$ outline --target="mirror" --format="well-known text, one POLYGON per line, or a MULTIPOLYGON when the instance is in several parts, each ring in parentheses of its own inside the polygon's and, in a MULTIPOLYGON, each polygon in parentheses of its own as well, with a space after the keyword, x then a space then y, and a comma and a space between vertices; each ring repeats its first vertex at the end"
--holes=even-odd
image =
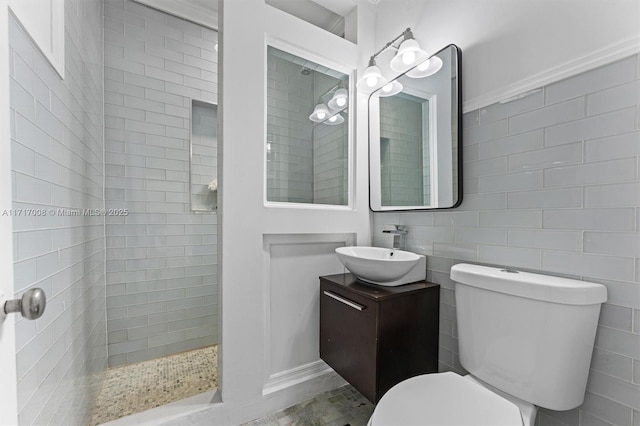
POLYGON ((461 155, 461 134, 460 51, 455 45, 449 45, 431 57, 429 66, 419 65, 371 94, 369 105, 370 207, 372 211, 418 210, 451 208, 459 206, 462 200, 461 155), (441 60, 442 65, 435 73, 422 77, 438 67, 441 60))
POLYGON ((265 192, 265 205, 287 203, 291 205, 320 205, 347 206, 350 200, 349 189, 350 127, 349 108, 351 101, 349 75, 268 45, 267 50, 267 104, 265 152, 266 169, 265 192))

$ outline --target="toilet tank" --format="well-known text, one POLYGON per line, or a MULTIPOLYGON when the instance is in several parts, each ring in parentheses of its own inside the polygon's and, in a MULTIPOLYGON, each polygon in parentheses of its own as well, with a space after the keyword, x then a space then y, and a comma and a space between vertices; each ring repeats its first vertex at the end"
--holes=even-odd
POLYGON ((582 404, 584 396, 601 304, 606 301, 606 289, 603 285, 576 280, 467 264, 459 264, 451 267, 451 279, 456 282, 455 292, 460 362, 470 374, 507 393, 539 406, 554 410, 569 410, 582 404))

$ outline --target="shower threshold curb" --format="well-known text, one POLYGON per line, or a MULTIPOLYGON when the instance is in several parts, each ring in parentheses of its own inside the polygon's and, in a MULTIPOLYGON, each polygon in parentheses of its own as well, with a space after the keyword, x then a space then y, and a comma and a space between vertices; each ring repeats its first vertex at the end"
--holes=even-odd
POLYGON ((214 404, 222 402, 219 389, 215 389, 191 397, 169 403, 159 407, 152 408, 148 410, 130 415, 116 420, 101 424, 101 426, 156 426, 161 423, 185 416, 211 407, 214 404))

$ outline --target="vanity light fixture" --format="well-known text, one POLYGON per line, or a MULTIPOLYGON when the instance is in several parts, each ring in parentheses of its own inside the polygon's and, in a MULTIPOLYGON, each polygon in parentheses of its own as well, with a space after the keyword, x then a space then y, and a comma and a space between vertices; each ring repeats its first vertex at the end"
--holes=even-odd
POLYGON ((337 113, 324 122, 323 124, 334 125, 338 125, 343 123, 344 121, 344 117, 339 113, 337 113))
MULTIPOLYGON (((442 61, 436 57, 429 58, 428 53, 421 49, 410 28, 408 28, 387 44, 370 58, 369 65, 365 70, 357 85, 358 90, 366 92, 372 92, 382 87, 386 87, 388 80, 381 74, 380 70, 376 65, 375 59, 382 53, 390 48, 397 49, 397 53, 391 60, 389 65, 392 70, 400 73, 410 70, 406 75, 413 78, 421 78, 436 73, 442 66, 442 61), (398 46, 393 45, 402 39, 398 46)), ((381 92, 380 96, 391 96, 389 93, 383 94, 381 92)))
POLYGON ((399 81, 395 80, 391 82, 382 87, 378 93, 379 96, 386 97, 392 96, 399 93, 403 90, 403 86, 399 81))
POLYGON ((443 61, 437 56, 433 56, 420 64, 416 67, 405 74, 412 78, 423 78, 431 75, 436 73, 441 69, 443 65, 443 61))
POLYGON ((312 113, 309 117, 310 120, 316 122, 322 122, 326 120, 330 116, 330 112, 327 106, 323 103, 321 99, 320 99, 318 104, 315 107, 312 113))
POLYGON ((349 94, 344 81, 341 81, 329 89, 322 95, 318 98, 318 101, 312 113, 309 117, 310 120, 319 123, 334 125, 340 124, 344 122, 344 117, 339 113, 348 108, 349 94))
POLYGON ((375 55, 371 57, 368 67, 365 70, 361 78, 356 85, 358 90, 365 91, 372 91, 388 83, 388 81, 382 74, 379 68, 376 64, 375 55))
POLYGON ((391 69, 398 72, 403 72, 423 62, 428 59, 428 55, 425 51, 421 49, 414 37, 410 28, 407 28, 401 36, 403 40, 399 46, 398 51, 390 63, 391 69))
POLYGON ((332 97, 327 104, 330 109, 335 110, 341 110, 347 107, 348 101, 348 93, 346 89, 342 87, 337 89, 334 93, 332 97))

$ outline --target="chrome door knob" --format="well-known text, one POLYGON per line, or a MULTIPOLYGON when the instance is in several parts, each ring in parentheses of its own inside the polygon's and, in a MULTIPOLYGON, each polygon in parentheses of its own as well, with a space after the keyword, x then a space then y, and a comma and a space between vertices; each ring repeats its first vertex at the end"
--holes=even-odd
POLYGON ((45 311, 46 303, 46 296, 44 291, 39 288, 33 288, 26 291, 23 295, 21 299, 17 299, 6 301, 3 308, 5 314, 20 312, 23 317, 27 319, 34 320, 40 318, 45 311))

